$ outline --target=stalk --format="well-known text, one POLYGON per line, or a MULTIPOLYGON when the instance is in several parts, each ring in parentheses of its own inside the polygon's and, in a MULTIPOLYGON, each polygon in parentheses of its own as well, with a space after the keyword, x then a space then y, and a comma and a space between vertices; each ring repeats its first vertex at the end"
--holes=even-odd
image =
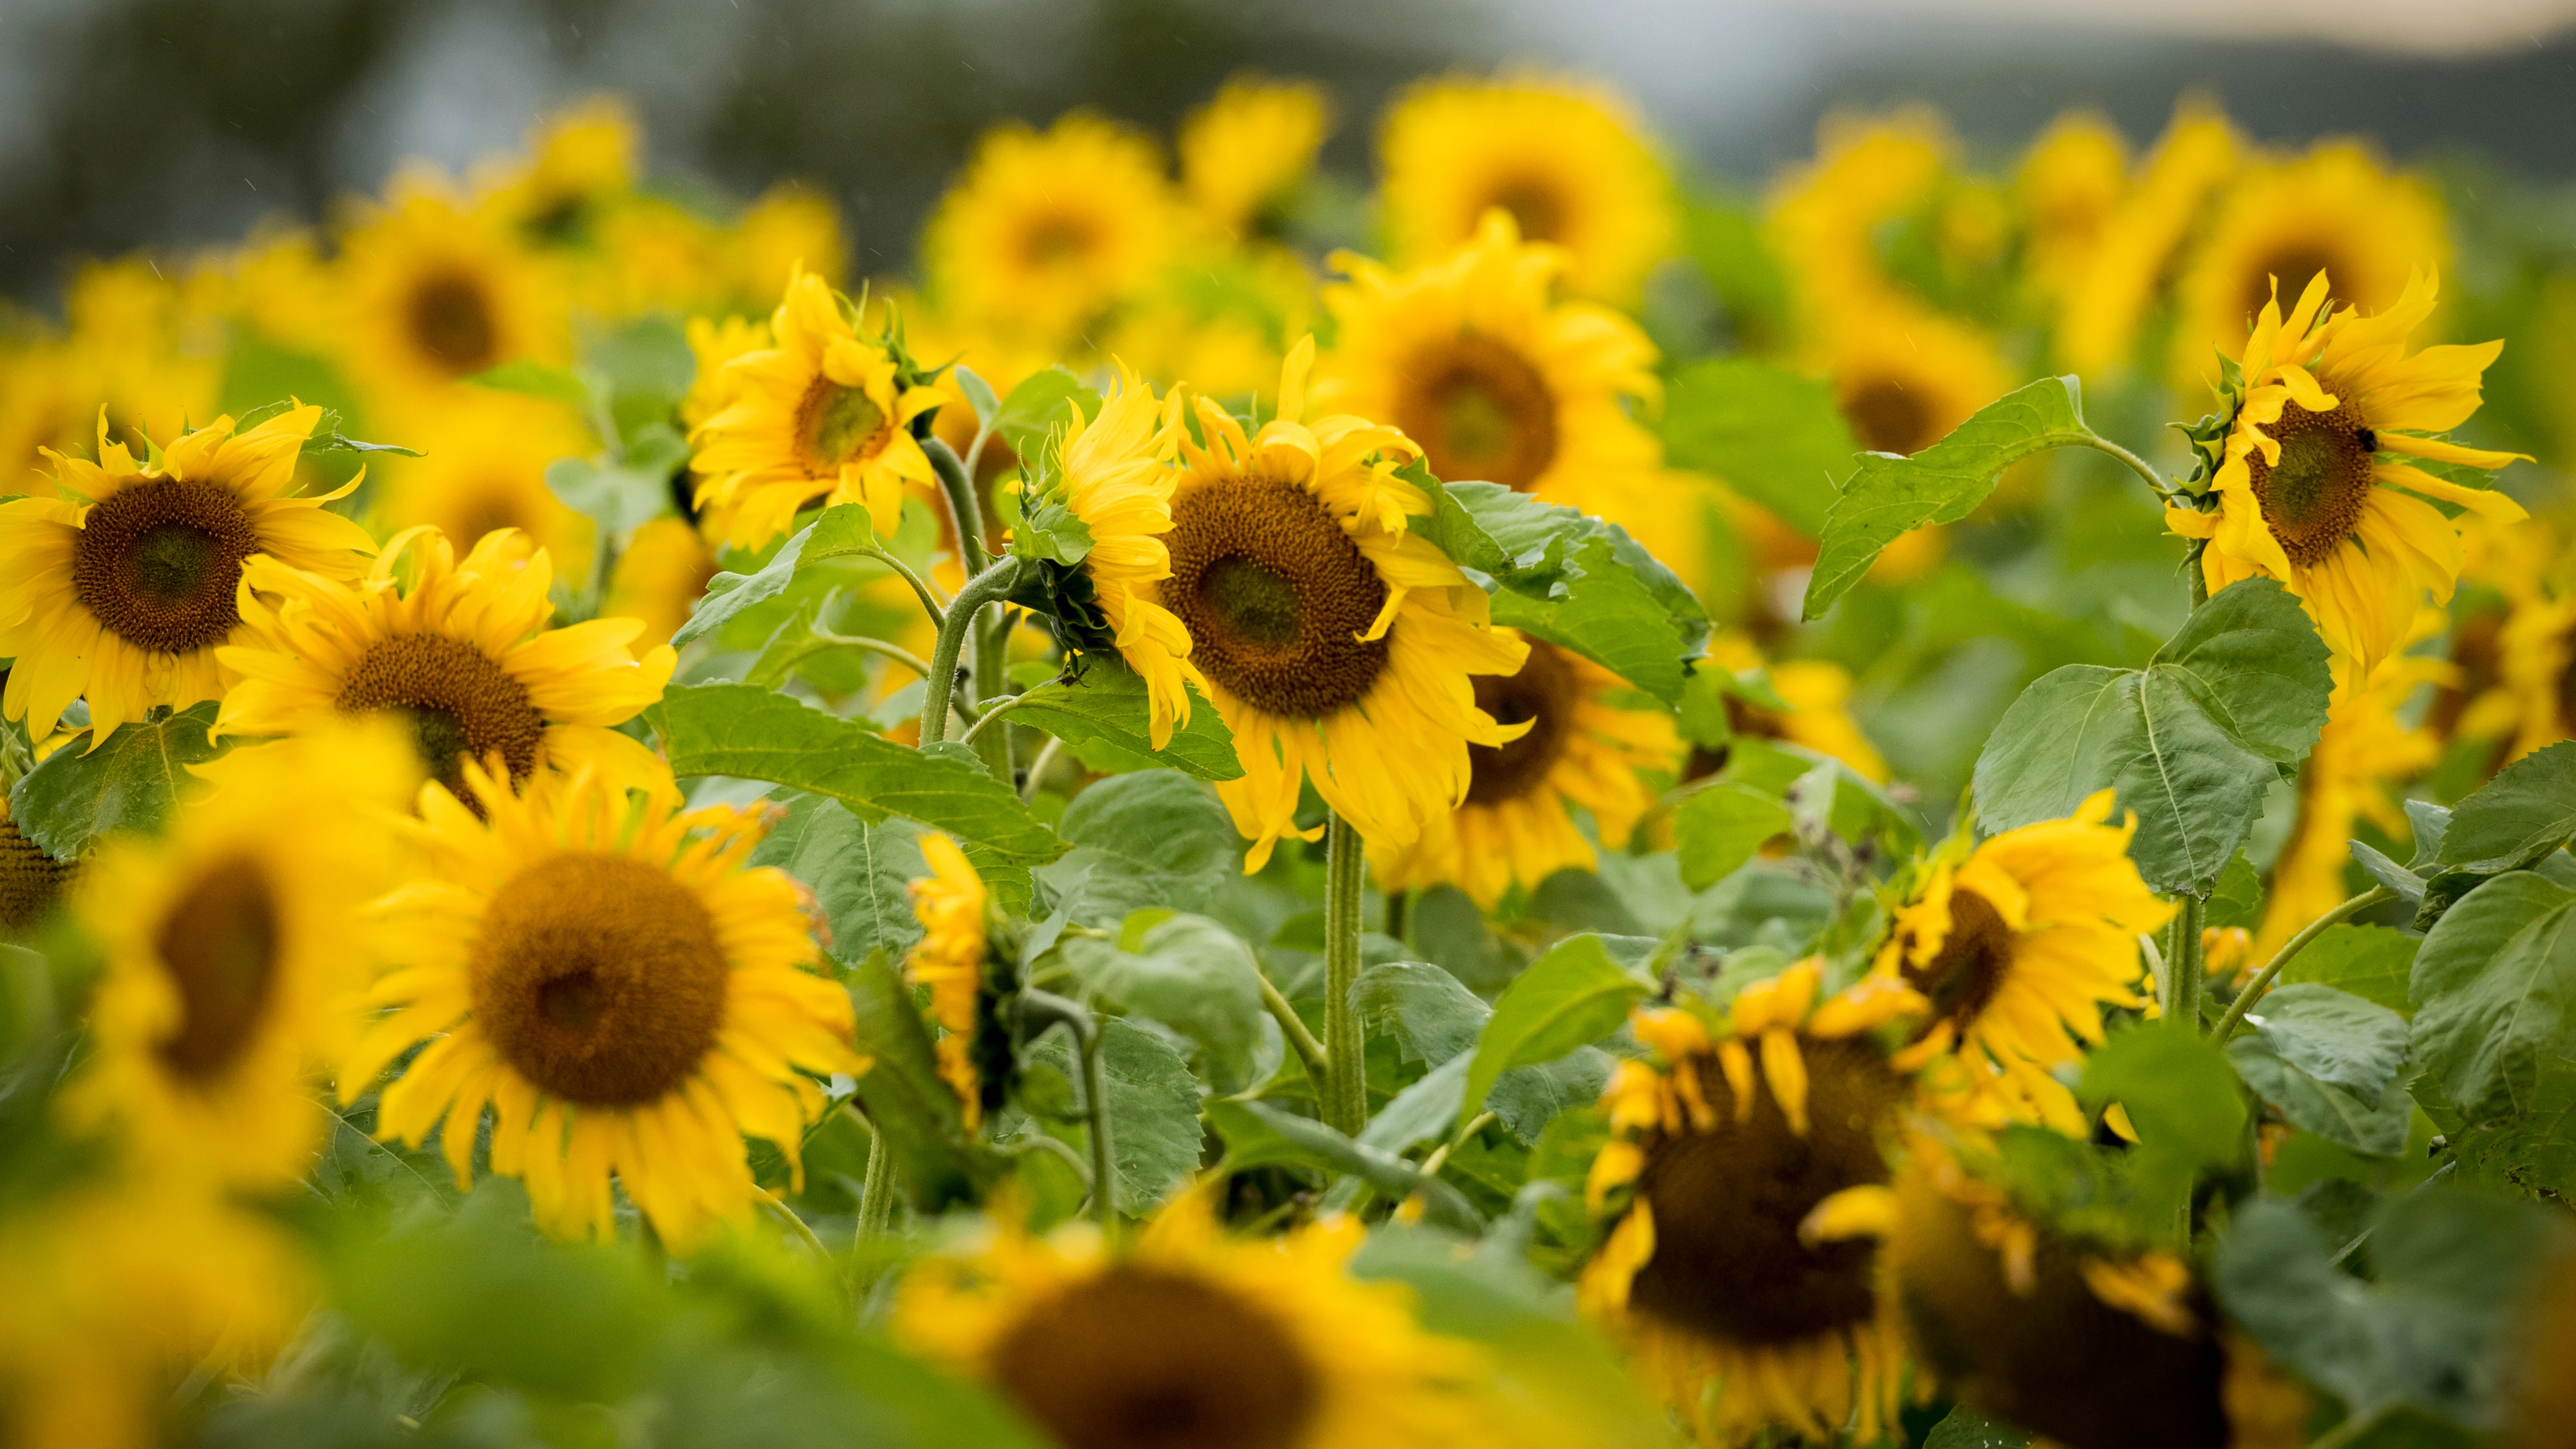
POLYGON ((1364 861, 1358 832, 1336 813, 1327 815, 1327 882, 1325 908, 1326 960, 1324 1043, 1326 1068, 1320 1104, 1324 1123, 1355 1138, 1367 1123, 1364 1047, 1360 1020, 1352 999, 1359 966, 1364 861))
POLYGON ((983 606, 1006 597, 1016 581, 1019 560, 1006 556, 970 579, 953 600, 942 620, 925 680, 926 688, 919 738, 923 747, 947 739, 946 726, 955 686, 960 654, 966 635, 983 606))
POLYGON ((870 1122, 871 1144, 858 1208, 855 1238, 862 1244, 884 1235, 891 1221, 893 1205, 892 1151, 880 1132, 870 1122))
POLYGON ((2339 904, 2294 935, 2239 993, 2215 1027, 2213 1034, 2222 1044, 2229 1039, 2291 960, 2329 928, 2370 907, 2395 897, 2387 886, 2376 886, 2339 904))
POLYGON ((1024 990, 1018 999, 1019 1033, 1022 1042, 1033 1041, 1055 1023, 1064 1025, 1073 1036, 1081 1064, 1092 1173, 1091 1199, 1094 1215, 1105 1240, 1115 1241, 1119 1225, 1115 1199, 1115 1176, 1110 1117, 1100 1056, 1101 1032, 1091 1012, 1074 1001, 1043 990, 1024 990))
POLYGON ((2186 894, 2182 909, 2176 919, 2176 939, 2169 965, 2173 999, 2167 1006, 2168 1015, 2177 1017, 2196 1032, 2200 1030, 2200 1003, 2205 965, 2201 937, 2205 906, 2199 897, 2186 894))

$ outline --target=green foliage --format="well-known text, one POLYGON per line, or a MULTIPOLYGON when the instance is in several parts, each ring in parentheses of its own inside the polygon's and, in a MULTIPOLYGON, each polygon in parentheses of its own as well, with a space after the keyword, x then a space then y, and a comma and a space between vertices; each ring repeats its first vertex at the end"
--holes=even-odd
POLYGON ((1741 357, 1712 357, 1682 367, 1668 380, 1659 427, 1672 465, 1708 472, 1810 538, 1821 535, 1830 509, 1858 449, 1829 384, 1772 363, 1741 357))
POLYGON ((1355 1175, 1391 1200, 1400 1201, 1420 1192, 1425 1204, 1426 1223, 1471 1235, 1483 1222, 1471 1203, 1456 1188, 1390 1152, 1362 1144, 1313 1119, 1299 1116, 1263 1102, 1217 1099, 1206 1104, 1206 1120, 1226 1144, 1225 1167, 1232 1172, 1272 1165, 1292 1166, 1319 1173, 1355 1175))
POLYGON ((2576 834, 2576 741, 2561 741, 2509 763, 2493 779, 2454 806, 2439 848, 2439 862, 2455 870, 2498 873, 2525 867, 2554 852, 2576 834))
POLYGON ((1054 733, 1079 753, 1086 747, 1105 746, 1119 756, 1143 758, 1205 780, 1231 780, 1243 776, 1231 734, 1217 708, 1192 685, 1183 684, 1193 704, 1187 723, 1176 726, 1163 750, 1151 748, 1149 696, 1145 680, 1112 655, 1086 656, 1076 672, 1027 690, 1012 709, 1011 722, 1054 733))
POLYGON ((1745 785, 1721 782, 1689 794, 1673 812, 1673 835, 1683 881, 1694 890, 1706 889, 1750 861, 1765 843, 1789 831, 1794 823, 1788 807, 1775 797, 1745 785))
POLYGON ((2417 1004, 2412 1047, 2444 1098, 2475 1122, 2509 1116, 2537 1103, 2540 1080, 2552 1064, 2576 1057, 2576 911, 2576 893, 2533 872, 2517 871, 2484 882, 2446 913, 2425 938, 2415 960, 2410 993, 2417 1004))
POLYGON ((625 448, 600 458, 562 457, 549 464, 544 478, 548 490, 566 506, 592 519, 605 535, 621 536, 672 509, 672 477, 688 462, 689 448, 676 430, 665 423, 650 424, 625 448))
POLYGON ((800 573, 832 560, 870 553, 877 547, 868 513, 862 504, 843 504, 825 510, 811 524, 791 535, 766 564, 753 574, 719 573, 710 579, 689 620, 673 635, 673 644, 684 644, 716 632, 749 608, 784 594, 800 573))
POLYGON ((10 815, 20 831, 47 853, 62 861, 77 858, 99 838, 112 833, 158 834, 179 794, 197 783, 187 775, 187 767, 213 759, 222 751, 208 738, 219 708, 214 700, 144 722, 123 724, 91 749, 78 739, 67 742, 18 781, 9 794, 10 815))
MULTIPOLYGON (((1152 1019, 1188 1038, 1198 1049, 1201 1065, 1212 1085, 1222 1092, 1238 1092, 1255 1084, 1255 1059, 1268 1035, 1277 1033, 1262 1006, 1259 967, 1249 946, 1211 919, 1159 911, 1164 918, 1143 929, 1131 950, 1095 937, 1071 937, 1060 945, 1063 958, 1086 988, 1108 1005, 1152 1019)), ((1274 1066, 1279 1047, 1269 1050, 1274 1066)))
POLYGON ((2407 1023, 2395 1010, 2314 982, 2282 986, 2269 993, 2246 1018, 2256 1034, 2228 1043, 2228 1055, 2245 1082, 2293 1124, 2346 1148, 2373 1156, 2394 1157, 2405 1149, 2414 1106, 2400 1072, 2408 1047, 2407 1023))
POLYGON ((2217 1044, 2180 1023, 2158 1022, 2115 1033, 2086 1059, 2078 1095, 2090 1106, 2122 1105, 2140 1140, 2126 1164, 2132 1201, 2148 1222, 2170 1221, 2187 1201, 2196 1174, 2236 1162, 2245 1148, 2246 1109, 2235 1072, 2217 1044))
MULTIPOLYGON (((1361 1140, 1401 1150, 1380 1137, 1409 1136, 1408 1145, 1446 1132, 1464 1117, 1468 1077, 1478 1042, 1495 1011, 1444 969, 1421 962, 1387 962, 1365 968, 1354 986, 1355 1004, 1371 1031, 1394 1036, 1405 1056, 1434 1068, 1408 1087, 1378 1115, 1361 1140), (1442 1117, 1417 1131, 1415 1116, 1441 1101, 1446 1103, 1442 1117)), ((1610 1072, 1607 1056, 1588 1045, 1555 1059, 1511 1067, 1494 1077, 1482 1103, 1518 1140, 1534 1144, 1562 1110, 1595 1099, 1610 1072)))
POLYGON ((1224 808, 1203 786, 1176 771, 1150 770, 1108 777, 1087 787, 1068 804, 1055 829, 1074 849, 1040 871, 1069 921, 1114 930, 1140 909, 1204 911, 1222 887, 1239 875, 1243 847, 1224 808))
POLYGON ((920 826, 898 816, 867 824, 834 798, 802 792, 787 793, 788 812, 750 854, 750 865, 780 867, 812 891, 830 924, 830 949, 843 957, 859 960, 880 949, 899 958, 923 933, 910 901, 909 883, 930 874, 917 842, 920 826))
POLYGON ((1631 1007, 1654 987, 1611 958, 1604 937, 1588 934, 1569 938, 1540 957, 1505 989, 1479 1036, 1473 1065, 1466 1080, 1461 1109, 1462 1120, 1482 1110, 1499 1075, 1512 1068, 1553 1061, 1612 1033, 1624 1023, 1631 1007))
MULTIPOLYGON (((1158 1033, 1119 1017, 1103 1020, 1098 1048, 1108 1115, 1116 1202, 1120 1211, 1138 1216, 1149 1214, 1196 1173, 1201 1164, 1201 1104, 1198 1084, 1180 1050, 1158 1033)), ((1028 1059, 1051 1067, 1075 1082, 1083 1079, 1068 1033, 1056 1031, 1038 1041, 1028 1059)))
POLYGON ((892 1150, 899 1180, 917 1209, 928 1214, 976 1197, 998 1177, 1000 1162, 989 1149, 968 1139, 956 1093, 940 1076, 931 1034, 911 991, 883 951, 847 964, 844 974, 856 1021, 855 1046, 872 1065, 857 1077, 855 1102, 877 1134, 880 1150, 892 1150))
POLYGON ((1078 405, 1085 417, 1097 417, 1101 406, 1100 395, 1083 384, 1071 371, 1059 364, 1030 374, 1003 399, 992 419, 994 433, 1024 461, 1038 457, 1049 435, 1069 422, 1068 404, 1078 405))

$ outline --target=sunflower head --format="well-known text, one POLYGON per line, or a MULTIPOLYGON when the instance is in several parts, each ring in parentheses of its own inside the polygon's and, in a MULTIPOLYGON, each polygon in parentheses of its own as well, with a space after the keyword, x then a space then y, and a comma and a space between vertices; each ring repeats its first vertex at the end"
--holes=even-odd
POLYGON ((931 831, 920 838, 921 850, 930 874, 909 884, 913 907, 925 934, 906 955, 906 982, 929 993, 929 1014, 942 1033, 936 1045, 940 1072, 957 1095, 969 1130, 979 1127, 985 1105, 985 1080, 976 1052, 987 1033, 988 894, 983 882, 951 837, 931 831))
POLYGON ((504 218, 530 242, 539 246, 577 244, 590 240, 604 206, 631 186, 641 142, 640 129, 625 104, 613 96, 595 96, 542 118, 530 127, 525 161, 492 167, 480 178, 484 207, 504 218))
POLYGON ((2080 278, 2102 244, 2114 213, 2129 189, 2127 144, 2117 129, 2096 112, 2071 112, 2058 118, 2024 158, 2015 184, 2027 231, 2027 264, 2034 281, 2044 290, 2061 295, 2080 278))
POLYGON ((1840 308, 1816 351, 1832 378, 1836 400, 1857 441, 1867 450, 1911 455, 1938 441, 1969 416, 2010 389, 2014 381, 1992 339, 1947 316, 1909 302, 1889 301, 1840 308))
POLYGON ((560 361, 571 343, 561 289, 551 270, 505 217, 469 208, 441 176, 412 170, 396 177, 385 204, 370 209, 342 240, 342 267, 351 322, 346 342, 351 369, 369 382, 385 405, 399 412, 461 378, 517 358, 560 361))
POLYGON ((933 294, 943 310, 979 323, 1049 340, 1068 340, 1098 315, 1151 282, 1174 253, 1186 229, 1185 215, 1153 143, 1095 114, 1069 112, 1042 134, 1014 122, 987 132, 966 170, 929 222, 921 247, 933 294))
POLYGON ((1182 126, 1178 147, 1183 185, 1193 206, 1220 231, 1245 239, 1276 236, 1284 227, 1286 211, 1331 128, 1331 106, 1322 88, 1310 82, 1277 82, 1241 76, 1227 82, 1210 102, 1191 114, 1182 126))

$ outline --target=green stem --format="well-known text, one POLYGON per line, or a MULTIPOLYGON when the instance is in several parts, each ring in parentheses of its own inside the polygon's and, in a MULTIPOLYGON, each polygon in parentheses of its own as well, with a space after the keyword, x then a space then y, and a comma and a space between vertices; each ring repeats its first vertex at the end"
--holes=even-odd
POLYGON ((2118 460, 2139 476, 2161 500, 2170 501, 2174 495, 2174 490, 2155 468, 2136 454, 2111 440, 2088 434, 2083 444, 2118 460))
POLYGON ((858 1207, 855 1237, 862 1244, 884 1235, 891 1221, 893 1209, 893 1190, 892 1151, 881 1133, 861 1115, 860 1119, 871 1131, 871 1144, 858 1207))
POLYGON ((2172 985, 2172 1000, 2166 1004, 2166 1016, 2188 1024, 2194 1031, 2198 1031, 2204 967, 2201 935, 2205 906, 2199 897, 2186 895, 2176 922, 2174 949, 2169 955, 2169 974, 2172 985))
POLYGON ((2195 610, 2208 602, 2207 578, 2202 563, 2206 540, 2195 540, 2187 549, 2186 568, 2191 605, 2195 610))
POLYGON ((2339 904, 2294 935, 2240 991, 2214 1029, 2215 1038, 2224 1044, 2239 1029, 2254 1005, 2265 994, 2290 960, 2328 929, 2362 911, 2393 898, 2395 893, 2386 886, 2376 886, 2339 904))
POLYGON ((1020 793, 1023 803, 1033 803, 1040 792, 1043 778, 1062 752, 1064 742, 1059 738, 1050 735, 1033 760, 1020 793))
POLYGON ((752 682, 772 683, 783 681, 789 672, 806 659, 834 648, 850 648, 877 655, 926 677, 929 671, 928 663, 897 645, 865 636, 850 636, 816 628, 812 641, 788 655, 752 682))
POLYGON ((1436 1176, 1454 1150, 1479 1133, 1488 1125, 1497 1120, 1497 1114, 1487 1109, 1475 1117, 1451 1139, 1425 1158, 1420 1170, 1425 1177, 1436 1176))
POLYGON ((899 558, 884 549, 871 547, 857 550, 860 555, 874 559, 905 580, 913 590, 935 627, 945 627, 946 608, 936 588, 899 558))
POLYGON ((1264 1006, 1279 1025, 1288 1044, 1296 1053, 1320 1096, 1327 1074, 1328 1054, 1277 987, 1264 974, 1259 981, 1264 1006))
POLYGON ((1073 1036, 1081 1065, 1092 1170, 1091 1198, 1094 1215, 1105 1240, 1115 1241, 1119 1225, 1115 1199, 1115 1176, 1110 1117, 1100 1056, 1101 1034, 1093 1014, 1078 1003, 1048 991, 1025 988, 1018 997, 1019 1037, 1024 1042, 1033 1041, 1053 1024, 1063 1024, 1073 1036))
POLYGON ((829 1252, 798 1213, 774 1192, 764 1189, 757 1189, 760 1198, 781 1220, 792 1228, 797 1236, 821 1259, 827 1262, 831 1259, 829 1252))
POLYGON ((982 511, 972 479, 964 463, 944 440, 934 437, 923 441, 923 448, 939 478, 963 564, 970 575, 982 572, 989 564, 981 536, 982 511))
POLYGON ((1328 814, 1327 839, 1325 1026, 1323 1042, 1327 1060, 1320 1105, 1324 1123, 1353 1138, 1364 1129, 1367 1119, 1364 1049, 1361 1023, 1352 998, 1358 972, 1364 863, 1361 841, 1355 829, 1334 811, 1328 814))
POLYGON ((2310 1449, 2342 1449, 2379 1424, 2385 1411, 2381 1410, 2365 1414, 2352 1414, 2312 1442, 2310 1449))
POLYGON ((923 747, 946 739, 946 718, 955 689, 959 658, 964 639, 977 613, 985 604, 1005 598, 1016 580, 1018 560, 1006 556, 970 579, 953 600, 941 622, 927 676, 920 737, 923 747))
MULTIPOLYGON (((1007 603, 987 611, 987 620, 976 628, 973 665, 975 694, 979 702, 988 705, 1004 700, 1007 690, 1008 643, 1014 623, 1014 611, 1007 603)), ((984 740, 978 749, 991 775, 1007 784, 1014 780, 1014 759, 1008 730, 998 730, 984 740)))
POLYGON ((1004 697, 994 702, 990 708, 984 710, 961 738, 961 742, 971 746, 977 744, 977 737, 983 733, 987 727, 1020 707, 1026 697, 1014 695, 1004 697))

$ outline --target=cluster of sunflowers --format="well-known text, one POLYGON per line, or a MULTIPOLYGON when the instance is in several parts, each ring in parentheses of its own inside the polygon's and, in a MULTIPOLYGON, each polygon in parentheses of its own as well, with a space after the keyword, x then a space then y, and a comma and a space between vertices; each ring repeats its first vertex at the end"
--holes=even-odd
POLYGON ((1390 105, 1369 197, 1318 168, 1333 113, 1319 86, 1241 79, 1185 121, 1175 177, 1150 139, 1088 113, 990 133, 924 229, 918 276, 844 289, 831 207, 788 189, 734 212, 642 181, 624 112, 595 102, 465 180, 413 169, 323 232, 277 228, 211 257, 96 264, 0 347, 0 982, 0 1445, 840 1442, 1216 1449, 1495 1443, 2269 1445, 2570 1440, 2576 1361, 2576 1009, 2576 603, 2554 483, 2475 414, 2502 343, 2443 344, 2450 227, 2434 187, 2345 142, 2277 156, 2193 101, 2142 159, 2101 121, 2065 118, 2005 178, 1974 172, 1931 117, 1840 118, 1758 207, 1684 183, 1615 96, 1529 76, 1424 81, 1390 105), (2213 410, 2133 449, 2086 420, 2084 382, 2125 433, 2203 394, 2213 410))

